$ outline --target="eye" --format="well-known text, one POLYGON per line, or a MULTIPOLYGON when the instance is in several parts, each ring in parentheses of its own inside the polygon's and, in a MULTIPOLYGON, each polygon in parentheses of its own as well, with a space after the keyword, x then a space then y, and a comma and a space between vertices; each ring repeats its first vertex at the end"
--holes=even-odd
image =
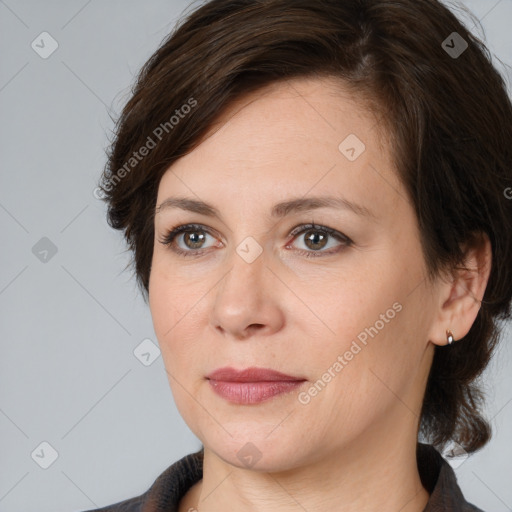
MULTIPOLYGON (((325 226, 315 225, 314 222, 311 224, 301 225, 292 230, 289 236, 297 237, 303 233, 307 236, 304 239, 306 248, 312 250, 298 250, 299 253, 308 257, 315 257, 334 254, 340 251, 344 247, 352 245, 352 240, 345 235, 336 230, 325 226), (333 250, 325 251, 321 250, 327 246, 329 237, 341 242, 333 250)), ((211 232, 202 225, 194 224, 186 224, 175 227, 165 234, 159 241, 162 245, 170 246, 171 250, 176 253, 183 256, 199 256, 205 252, 208 247, 203 246, 207 236, 214 236, 211 232), (184 235, 182 241, 184 246, 176 245, 175 239, 181 234, 184 235)), ((288 243, 286 248, 291 247, 288 243)))
POLYGON ((198 249, 203 249, 203 243, 207 236, 213 236, 210 231, 205 229, 203 226, 195 224, 187 224, 185 225, 180 225, 172 229, 159 240, 160 243, 170 246, 175 253, 185 256, 196 256, 202 254, 203 250, 198 251, 198 249), (183 239, 184 247, 176 247, 174 240, 180 234, 184 235, 183 239))
MULTIPOLYGON (((325 226, 315 225, 314 222, 312 224, 302 225, 294 229, 290 234, 291 236, 306 235, 297 239, 304 241, 306 248, 312 250, 300 250, 299 253, 304 255, 307 257, 318 257, 324 255, 329 255, 337 253, 344 247, 352 245, 352 240, 345 235, 336 230, 325 226), (338 241, 342 244, 335 246, 334 250, 321 250, 329 244, 328 238, 330 237, 338 241)), ((288 244, 286 248, 291 247, 288 244)))

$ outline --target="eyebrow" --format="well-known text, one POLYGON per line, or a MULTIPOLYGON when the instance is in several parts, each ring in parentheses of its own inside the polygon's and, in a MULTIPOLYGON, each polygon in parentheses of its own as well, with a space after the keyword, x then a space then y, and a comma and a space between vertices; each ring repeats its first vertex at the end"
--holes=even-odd
MULTIPOLYGON (((323 196, 319 197, 310 197, 296 198, 275 204, 271 211, 271 218, 282 218, 296 212, 308 212, 320 208, 331 208, 348 210, 358 215, 377 220, 377 216, 372 211, 365 207, 352 202, 342 197, 328 196, 323 196)), ((181 197, 171 197, 164 200, 155 210, 155 214, 165 210, 176 208, 211 217, 221 218, 220 212, 213 206, 205 202, 189 198, 181 197)))

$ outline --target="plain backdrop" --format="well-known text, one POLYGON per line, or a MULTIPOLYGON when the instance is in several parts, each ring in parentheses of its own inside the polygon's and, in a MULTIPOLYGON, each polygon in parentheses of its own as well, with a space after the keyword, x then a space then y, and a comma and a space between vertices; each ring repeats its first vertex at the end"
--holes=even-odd
MULTIPOLYGON (((187 1, 167 0, 59 0, 46 1, 0 0, 0 138, 1 150, 0 225, 1 231, 0 272, 0 512, 72 512, 104 506, 145 492, 161 472, 178 459, 200 448, 200 444, 176 410, 161 357, 151 348, 157 344, 149 310, 139 295, 130 271, 124 269, 130 258, 121 235, 106 224, 105 205, 92 194, 105 161, 105 150, 113 124, 108 113, 118 114, 128 97, 135 74, 191 4, 187 1), (152 349, 151 364, 142 364, 140 352, 152 349)), ((488 397, 486 415, 493 420, 494 436, 489 444, 455 468, 465 498, 489 512, 512 511, 512 441, 512 369, 511 330, 509 325, 506 339, 484 376, 488 397)), ((482 22, 487 43, 497 59, 496 64, 510 84, 512 56, 512 0, 472 0, 465 3, 482 22)))

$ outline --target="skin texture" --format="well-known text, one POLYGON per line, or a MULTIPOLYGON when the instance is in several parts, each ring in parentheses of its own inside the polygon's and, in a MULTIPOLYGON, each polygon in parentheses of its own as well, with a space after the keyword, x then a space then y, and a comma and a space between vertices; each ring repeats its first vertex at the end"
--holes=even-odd
POLYGON ((174 163, 161 179, 156 205, 174 195, 208 202, 220 210, 220 219, 178 209, 164 209, 155 214, 155 241, 149 289, 150 310, 176 406, 191 430, 205 446, 203 477, 180 502, 180 512, 194 508, 202 512, 223 510, 250 511, 385 511, 422 512, 430 496, 420 483, 415 454, 419 414, 435 345, 446 345, 446 328, 452 331, 456 341, 467 333, 477 315, 488 277, 490 254, 488 242, 468 254, 467 264, 478 270, 428 282, 415 214, 395 171, 383 126, 334 79, 300 79, 271 85, 230 105, 197 148, 174 163), (258 404, 234 405, 215 394, 205 376, 223 366, 268 368, 308 379, 299 389, 258 404), (335 194, 370 210, 376 218, 331 208, 295 212, 281 219, 269 217, 274 204, 288 199, 335 194), (354 243, 347 245, 328 235, 326 244, 307 245, 308 231, 290 237, 293 228, 314 222, 348 236, 354 243), (205 253, 190 257, 178 255, 160 241, 175 225, 198 223, 208 231, 192 230, 197 239, 188 240, 182 232, 174 239, 174 246, 190 252, 204 248, 205 253), (299 402, 298 395, 307 392, 356 341, 360 348, 315 396, 306 403, 299 402), (352 162, 337 147, 350 134, 355 134, 367 148, 352 162), (235 249, 248 237, 254 237, 263 252, 250 264, 235 249), (250 468, 236 454, 248 441, 257 447, 262 457, 250 468), (357 338, 370 326, 378 327, 363 345, 357 338), (304 252, 324 255, 308 258, 304 252), (206 237, 197 245, 198 235, 206 237))

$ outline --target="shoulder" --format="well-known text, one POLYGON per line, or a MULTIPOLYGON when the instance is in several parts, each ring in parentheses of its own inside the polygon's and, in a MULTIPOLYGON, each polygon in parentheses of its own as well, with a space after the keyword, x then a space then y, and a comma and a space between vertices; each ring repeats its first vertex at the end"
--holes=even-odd
POLYGON ((483 510, 468 502, 465 498, 458 484, 455 472, 447 460, 431 445, 418 443, 417 448, 417 457, 418 467, 422 483, 431 496, 423 512, 441 512, 447 510, 455 512, 484 512, 483 510))
POLYGON ((159 475, 149 489, 142 494, 101 508, 87 510, 82 512, 170 512, 176 510, 181 499, 185 495, 189 488, 202 478, 202 468, 204 448, 200 450, 187 455, 175 462, 159 475))

